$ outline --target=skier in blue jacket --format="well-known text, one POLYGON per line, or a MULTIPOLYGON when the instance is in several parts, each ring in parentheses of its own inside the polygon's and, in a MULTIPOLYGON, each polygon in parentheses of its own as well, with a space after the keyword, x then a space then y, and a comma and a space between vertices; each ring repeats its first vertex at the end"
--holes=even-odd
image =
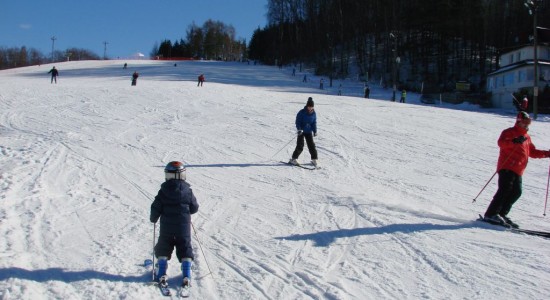
POLYGON ((296 165, 300 165, 297 160, 303 150, 304 146, 304 138, 307 145, 308 149, 311 156, 311 160, 312 164, 316 167, 318 166, 318 159, 317 152, 313 138, 313 137, 317 135, 316 118, 316 114, 314 108, 314 104, 313 99, 309 97, 305 107, 298 112, 295 123, 297 131, 297 144, 295 149, 292 155, 292 158, 289 163, 296 165))
POLYGON ((168 261, 171 257, 174 247, 176 248, 176 255, 181 265, 183 276, 182 286, 189 286, 191 278, 191 266, 194 258, 193 251, 191 244, 191 215, 198 211, 199 206, 190 186, 186 181, 186 170, 182 162, 176 161, 171 161, 165 168, 165 180, 160 189, 151 206, 150 221, 155 223, 160 219, 160 234, 156 246, 154 247, 155 255, 158 259, 155 278, 160 284, 166 284, 168 261))

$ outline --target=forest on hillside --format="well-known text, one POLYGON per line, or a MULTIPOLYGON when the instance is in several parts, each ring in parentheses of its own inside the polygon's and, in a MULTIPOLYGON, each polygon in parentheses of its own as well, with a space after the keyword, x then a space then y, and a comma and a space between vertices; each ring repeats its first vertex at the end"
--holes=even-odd
POLYGON ((63 51, 59 50, 55 50, 47 56, 40 51, 34 48, 29 48, 25 46, 20 47, 0 47, 0 70, 5 69, 21 67, 33 65, 38 65, 51 62, 67 61, 72 60, 98 60, 101 58, 91 50, 73 47, 67 49, 63 51))
POLYGON ((300 68, 306 65, 314 68, 316 73, 334 78, 347 77, 355 67, 364 80, 376 81, 388 87, 394 82, 400 87, 412 90, 426 89, 441 92, 452 90, 459 81, 469 82, 473 91, 481 90, 485 86, 486 74, 498 68, 498 54, 532 42, 534 20, 525 2, 530 1, 531 12, 538 15, 537 26, 550 28, 550 14, 548 0, 444 0, 436 1, 410 0, 268 0, 268 26, 255 31, 249 46, 249 57, 267 64, 293 64, 300 68))
POLYGON ((193 22, 186 31, 186 39, 182 38, 173 42, 167 39, 162 41, 160 45, 155 45, 151 53, 151 57, 155 57, 158 59, 202 59, 215 60, 234 61, 243 60, 246 56, 246 40, 240 40, 236 39, 236 31, 232 25, 228 25, 220 21, 216 21, 209 19, 202 26, 198 26, 193 22))

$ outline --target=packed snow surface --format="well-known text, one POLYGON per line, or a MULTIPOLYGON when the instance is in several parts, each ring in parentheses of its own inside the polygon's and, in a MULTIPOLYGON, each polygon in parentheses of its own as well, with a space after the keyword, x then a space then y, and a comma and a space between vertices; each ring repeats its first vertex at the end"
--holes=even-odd
MULTIPOLYGON (((48 72, 53 64, 0 71, 0 299, 162 299, 159 291, 148 283, 152 271, 143 266, 144 259, 152 259, 154 225, 149 222, 150 205, 164 179, 163 168, 168 161, 179 160, 187 165, 187 178, 199 202, 199 213, 193 216, 193 246, 196 254, 192 291, 194 299, 491 299, 548 299, 550 292, 550 239, 519 234, 475 220, 483 213, 496 190, 496 175, 476 201, 472 201, 494 174, 498 153, 497 140, 502 130, 514 125, 514 112, 502 110, 484 110, 472 105, 423 105, 412 92, 405 103, 390 102, 391 92, 371 82, 371 99, 361 98, 363 83, 350 79, 332 82, 325 78, 325 90, 319 90, 319 77, 309 74, 309 83, 302 83, 303 71, 291 77, 292 70, 244 63, 135 61, 123 70, 124 61, 90 61, 57 63, 58 83, 51 84, 48 72), (295 147, 295 116, 310 96, 314 98, 318 124, 317 144, 321 169, 312 171, 285 165, 295 147), (133 71, 141 73, 136 86, 129 86, 133 71), (207 76, 203 87, 197 87, 197 75, 207 76), (343 96, 336 95, 341 83, 343 96)), ((549 217, 543 217, 550 160, 532 158, 524 175, 524 191, 509 216, 526 229, 550 230, 549 217)), ((531 124, 530 135, 539 149, 550 149, 550 121, 544 114, 531 124)), ((177 258, 169 261, 169 283, 175 288, 182 279, 177 258)), ((298 160, 309 164, 307 147, 298 160)))

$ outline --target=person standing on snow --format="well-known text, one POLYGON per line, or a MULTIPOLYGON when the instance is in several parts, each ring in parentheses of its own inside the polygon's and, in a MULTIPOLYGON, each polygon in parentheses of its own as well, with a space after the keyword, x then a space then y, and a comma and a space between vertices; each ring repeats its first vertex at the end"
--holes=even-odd
POLYGON ((364 98, 369 98, 370 94, 370 89, 368 85, 368 84, 365 83, 364 90, 364 98))
POLYGON ((57 70, 54 65, 54 67, 47 73, 50 74, 51 72, 51 82, 52 84, 55 80, 55 83, 57 83, 57 77, 59 74, 58 70, 57 70))
POLYGON ((189 286, 191 278, 191 266, 194 259, 193 250, 191 244, 191 215, 198 211, 199 206, 190 186, 186 181, 186 170, 182 162, 176 161, 172 161, 165 166, 165 180, 160 189, 151 206, 150 217, 150 221, 155 223, 160 219, 160 232, 157 244, 154 248, 155 255, 158 259, 155 277, 155 280, 162 284, 166 284, 167 276, 168 259, 170 260, 174 247, 176 248, 176 255, 180 263, 183 276, 182 286, 189 286))
POLYGON ((406 91, 407 90, 403 89, 401 94, 400 103, 405 103, 406 101, 406 91))
POLYGON ((132 76, 132 84, 130 85, 135 86, 136 86, 138 77, 139 77, 139 75, 137 71, 135 71, 132 76))
POLYGON ((295 165, 299 165, 297 160, 303 150, 304 146, 304 138, 306 142, 309 152, 311 156, 311 160, 312 164, 316 167, 318 166, 318 159, 317 152, 313 138, 313 137, 317 135, 316 118, 316 113, 314 109, 314 104, 313 99, 309 97, 305 107, 298 112, 295 123, 297 131, 297 144, 295 149, 292 155, 292 159, 288 163, 295 165))
POLYGON ((204 74, 202 74, 198 76, 198 82, 197 86, 201 86, 202 87, 203 85, 204 80, 205 82, 205 78, 204 74))
POLYGON ((500 151, 497 166, 497 170, 499 175, 498 184, 498 189, 484 215, 484 220, 491 223, 502 225, 508 225, 518 229, 519 226, 510 219, 508 215, 514 203, 518 200, 522 193, 522 176, 527 165, 529 157, 534 158, 545 158, 550 157, 550 151, 538 150, 531 141, 528 131, 531 120, 528 114, 522 111, 517 114, 515 126, 504 130, 501 134, 498 140, 498 144, 500 151))
POLYGON ((528 105, 528 97, 525 95, 520 106, 520 110, 523 111, 527 111, 528 105))

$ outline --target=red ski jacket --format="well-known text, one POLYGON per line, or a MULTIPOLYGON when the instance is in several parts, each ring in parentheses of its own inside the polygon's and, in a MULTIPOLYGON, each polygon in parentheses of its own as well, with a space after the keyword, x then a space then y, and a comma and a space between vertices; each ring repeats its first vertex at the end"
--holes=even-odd
POLYGON ((528 162, 528 158, 543 158, 550 157, 550 151, 538 150, 532 142, 530 137, 527 132, 527 130, 517 125, 515 126, 504 130, 501 134, 498 140, 498 145, 500 148, 500 152, 497 167, 497 171, 504 169, 510 170, 521 176, 523 174, 528 162), (520 136, 523 136, 527 139, 521 144, 516 144, 512 142, 513 139, 520 136))

